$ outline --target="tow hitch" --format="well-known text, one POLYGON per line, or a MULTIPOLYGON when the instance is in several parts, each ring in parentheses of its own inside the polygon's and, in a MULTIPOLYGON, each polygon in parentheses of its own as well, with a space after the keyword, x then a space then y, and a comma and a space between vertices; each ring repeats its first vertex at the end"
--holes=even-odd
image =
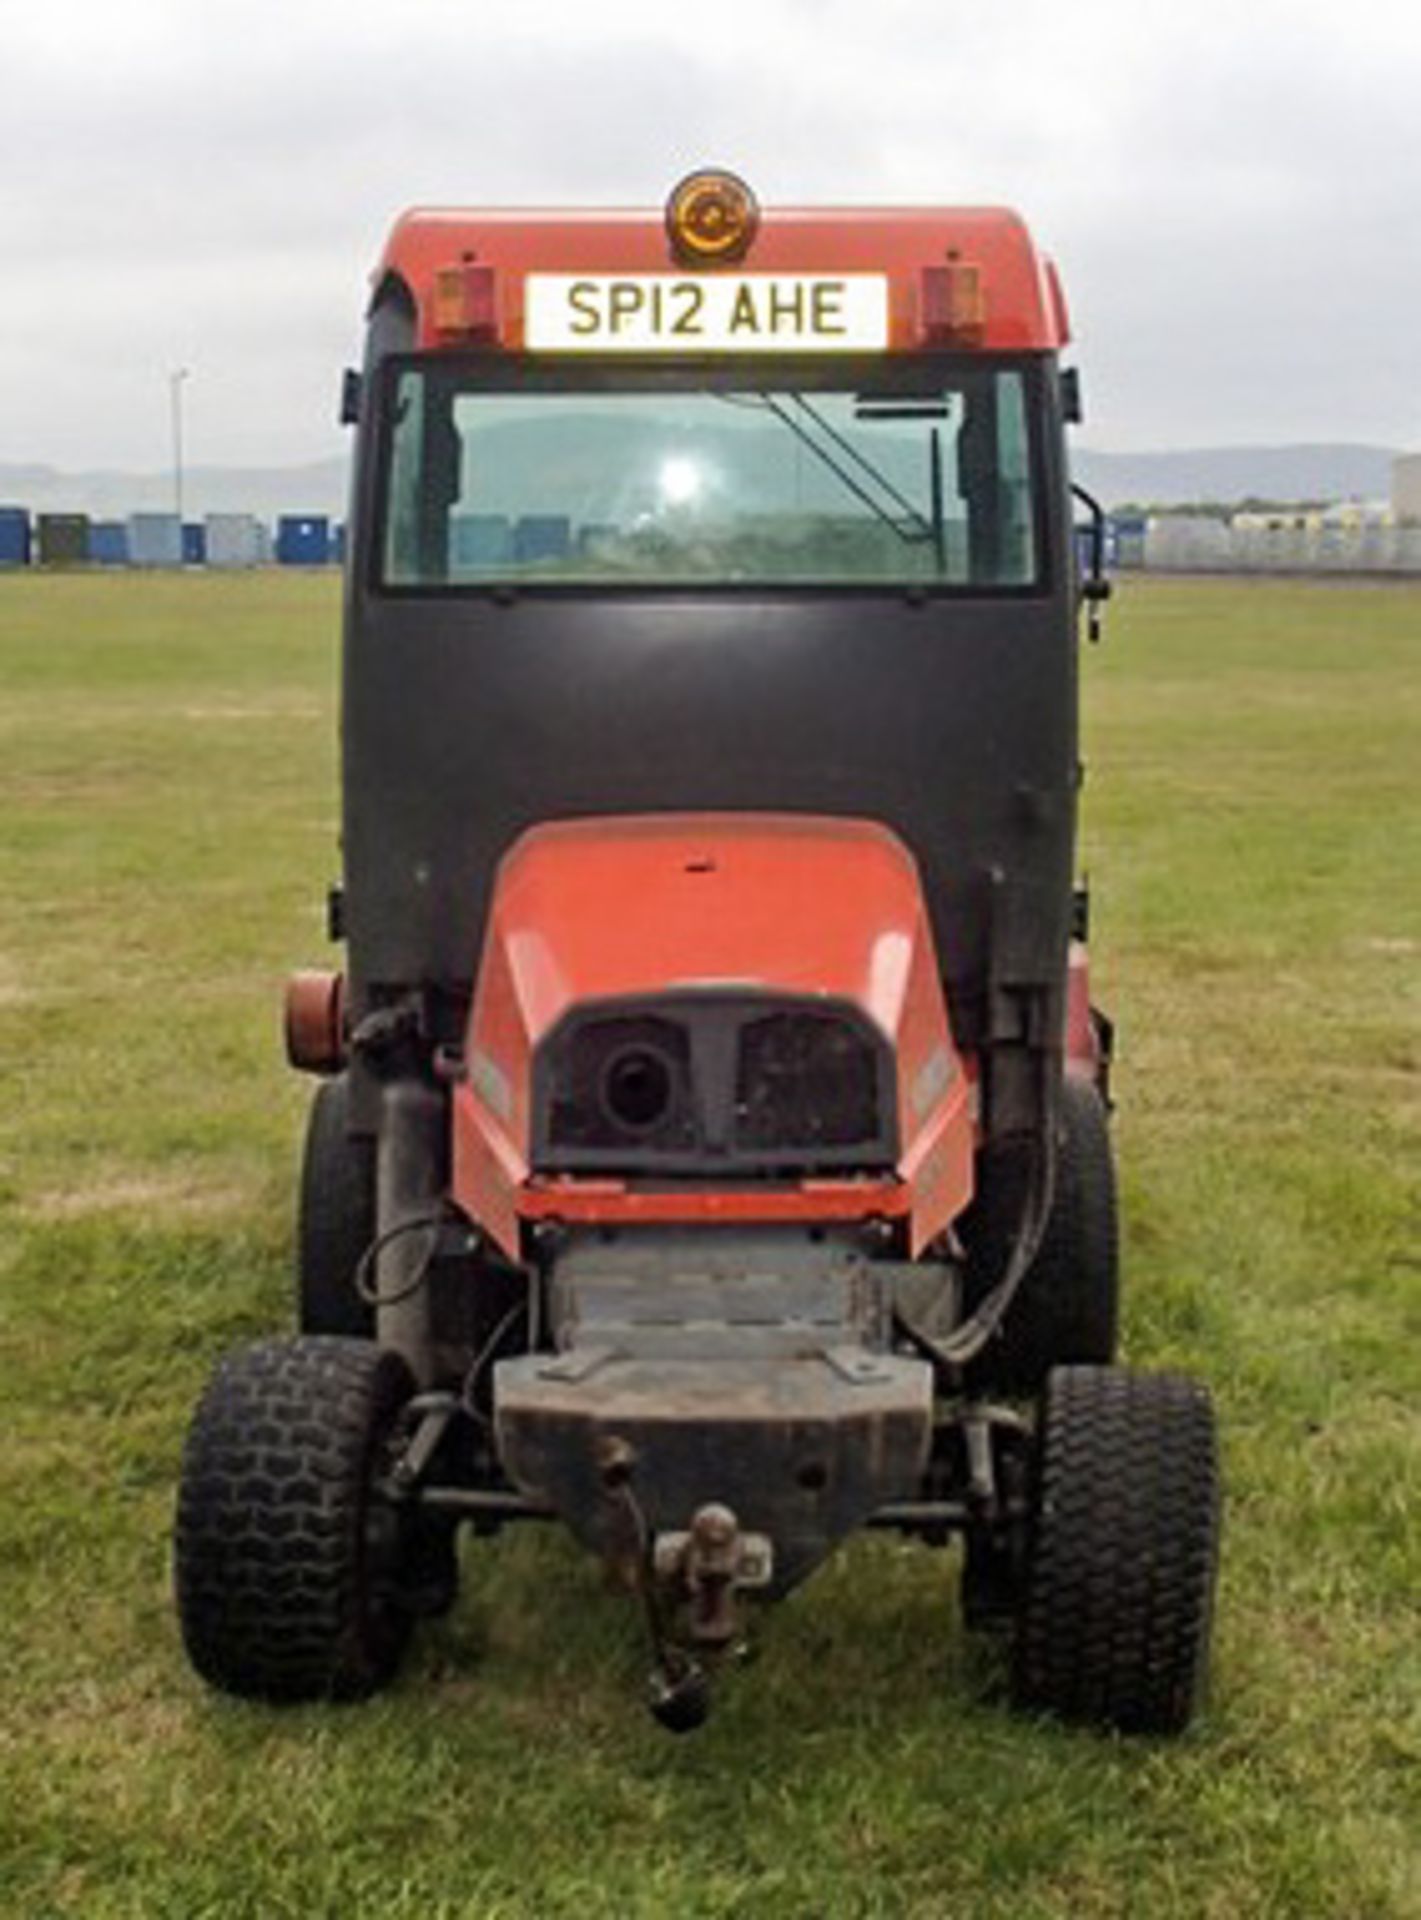
POLYGON ((700 1234, 647 1230, 573 1241, 558 1254, 548 1280, 549 1318, 555 1351, 501 1362, 494 1372, 494 1424, 500 1461, 523 1499, 558 1512, 640 1600, 652 1656, 651 1710, 663 1724, 681 1731, 700 1722, 708 1706, 707 1667, 745 1648, 745 1597, 781 1595, 806 1577, 839 1541, 883 1509, 920 1491, 932 1443, 933 1378, 927 1363, 891 1351, 894 1266, 874 1258, 858 1239, 780 1230, 700 1234))
POLYGON ((710 1706, 710 1675, 706 1663, 693 1648, 712 1659, 747 1655, 748 1643, 736 1596, 741 1589, 768 1586, 773 1557, 772 1545, 765 1536, 743 1534, 732 1509, 710 1501, 696 1511, 687 1530, 652 1536, 634 1489, 635 1453, 626 1441, 612 1436, 600 1448, 604 1496, 626 1523, 626 1554, 609 1547, 609 1565, 622 1576, 641 1604, 652 1661, 647 1693, 648 1711, 669 1732, 689 1732, 703 1724, 710 1706), (674 1637, 668 1618, 682 1614, 688 1647, 674 1637))

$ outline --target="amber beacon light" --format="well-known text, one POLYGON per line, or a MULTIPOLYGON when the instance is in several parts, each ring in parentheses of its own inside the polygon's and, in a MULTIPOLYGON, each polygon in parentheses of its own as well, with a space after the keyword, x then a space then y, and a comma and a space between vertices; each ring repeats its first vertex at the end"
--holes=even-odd
POLYGON ((666 205, 666 227, 674 252, 684 264, 717 265, 739 261, 747 253, 759 228, 759 206, 751 189, 734 174, 719 170, 700 170, 686 177, 673 188, 666 205))

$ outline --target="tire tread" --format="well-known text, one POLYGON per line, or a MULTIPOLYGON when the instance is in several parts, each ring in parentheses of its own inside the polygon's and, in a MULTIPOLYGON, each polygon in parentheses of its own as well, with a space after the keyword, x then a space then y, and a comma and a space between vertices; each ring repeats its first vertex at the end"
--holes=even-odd
POLYGON ((1207 1665, 1217 1564, 1220 1493, 1215 1420, 1207 1391, 1188 1378, 1109 1367, 1066 1367, 1050 1374, 1042 1416, 1037 1519, 1015 1644, 1013 1690, 1019 1704, 1131 1732, 1174 1734, 1186 1728, 1201 1696, 1207 1665))
POLYGON ((320 1082, 310 1106, 301 1168, 296 1241, 297 1320, 303 1333, 373 1338, 375 1323, 373 1309, 355 1293, 355 1271, 376 1231, 374 1150, 372 1142, 352 1137, 348 1131, 349 1085, 345 1074, 320 1082))
POLYGON ((207 1681, 234 1694, 271 1700, 362 1697, 392 1676, 408 1638, 409 1619, 372 1592, 365 1537, 372 1455, 413 1385, 400 1357, 365 1342, 312 1336, 263 1342, 235 1350, 220 1361, 195 1413, 185 1447, 175 1530, 175 1586, 183 1636, 192 1664, 207 1681))

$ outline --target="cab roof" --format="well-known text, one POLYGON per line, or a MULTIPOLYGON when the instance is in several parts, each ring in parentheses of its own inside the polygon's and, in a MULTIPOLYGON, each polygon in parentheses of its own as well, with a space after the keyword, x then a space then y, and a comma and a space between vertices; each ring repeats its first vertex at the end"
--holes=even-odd
POLYGON ((731 267, 684 266, 675 256, 660 209, 618 210, 412 208, 395 221, 374 278, 376 300, 401 283, 415 306, 421 348, 450 344, 434 322, 435 276, 462 265, 491 269, 498 345, 519 352, 524 344, 524 278, 531 273, 613 276, 673 274, 690 279, 713 274, 883 274, 888 278, 890 352, 908 352, 924 348, 925 270, 948 266, 975 267, 982 295, 982 319, 969 344, 985 352, 1054 351, 1071 338, 1065 298, 1053 263, 1037 249, 1021 216, 1005 208, 765 208, 747 255, 731 267))

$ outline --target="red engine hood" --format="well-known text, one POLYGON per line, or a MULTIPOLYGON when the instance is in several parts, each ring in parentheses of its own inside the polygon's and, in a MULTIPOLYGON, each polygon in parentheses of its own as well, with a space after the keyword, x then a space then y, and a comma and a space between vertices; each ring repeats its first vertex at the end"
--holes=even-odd
MULTIPOLYGON (((964 1068, 952 1045, 933 940, 915 864, 904 844, 877 822, 805 816, 698 814, 593 819, 541 825, 520 837, 500 865, 467 1035, 468 1080, 455 1096, 454 1186, 463 1206, 511 1253, 517 1246, 518 1218, 536 1214, 547 1196, 529 1173, 531 1062, 538 1045, 571 1007, 593 1001, 688 989, 729 987, 832 999, 859 1007, 892 1045, 897 1067, 901 1194, 864 1202, 911 1212, 914 1250, 946 1225, 970 1195, 972 1124, 964 1068)), ((555 1206, 565 1213, 577 1197, 560 1186, 555 1206)), ((821 1184, 807 1207, 826 1205, 821 1184)))
POLYGON ((503 863, 494 900, 486 960, 501 946, 528 1040, 534 1045, 571 1004, 591 999, 684 987, 746 985, 787 992, 830 995, 859 1004, 891 1039, 895 1034, 915 946, 929 938, 915 865, 903 845, 883 827, 867 821, 757 815, 675 815, 591 820, 540 826, 521 837, 503 863))

